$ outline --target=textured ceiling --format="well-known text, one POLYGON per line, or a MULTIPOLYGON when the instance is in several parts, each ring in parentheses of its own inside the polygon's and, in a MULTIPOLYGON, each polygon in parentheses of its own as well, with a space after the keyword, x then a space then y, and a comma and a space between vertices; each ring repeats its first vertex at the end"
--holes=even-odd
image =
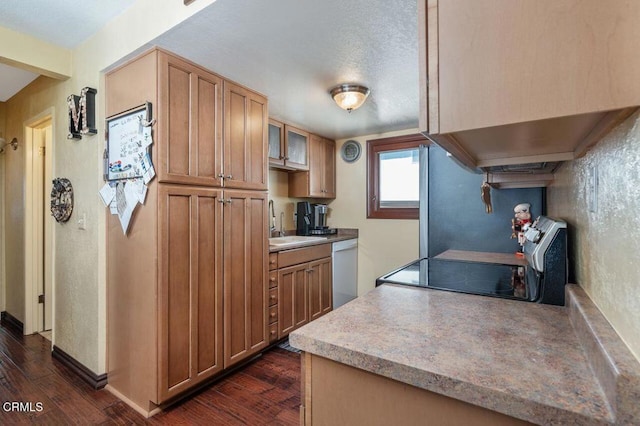
POLYGON ((270 115, 332 138, 348 137, 418 127, 418 87, 417 0, 372 1, 368 0, 218 0, 203 11, 156 39, 154 43, 194 61, 222 75, 268 96, 270 115), (332 87, 345 81, 363 84, 371 89, 371 94, 363 106, 350 114, 336 106, 327 91, 332 87))
POLYGON ((105 24, 135 2, 135 0, 1 0, 0 4, 0 26, 44 40, 56 45, 68 48, 73 48, 92 35, 105 24))
MULTIPOLYGON (((418 127, 418 79, 417 0, 268 0, 218 0, 211 5, 150 43, 163 47, 268 96, 271 116, 332 138, 348 137, 418 127), (350 114, 336 106, 327 91, 335 85, 352 82, 363 84, 372 89, 369 98, 362 107, 350 114)), ((23 32, 58 45, 71 48, 85 40, 110 19, 132 4, 135 0, 84 0, 79 8, 77 0, 1 0, 0 5, 0 26, 23 32)), ((0 86, 5 83, 0 73, 0 86)))

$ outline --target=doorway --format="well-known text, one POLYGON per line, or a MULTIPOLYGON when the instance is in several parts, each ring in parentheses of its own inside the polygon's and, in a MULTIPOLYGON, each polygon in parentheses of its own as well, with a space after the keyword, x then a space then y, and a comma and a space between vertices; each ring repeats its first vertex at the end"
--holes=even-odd
POLYGON ((25 128, 26 155, 25 174, 26 180, 25 195, 25 312, 24 335, 53 330, 53 295, 54 279, 53 245, 54 234, 53 219, 49 213, 49 190, 53 177, 53 113, 46 112, 26 123, 25 128))

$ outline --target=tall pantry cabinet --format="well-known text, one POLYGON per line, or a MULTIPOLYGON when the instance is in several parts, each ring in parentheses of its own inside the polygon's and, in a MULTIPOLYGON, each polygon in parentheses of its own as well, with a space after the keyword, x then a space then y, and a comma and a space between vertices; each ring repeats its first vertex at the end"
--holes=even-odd
POLYGON ((152 159, 158 176, 150 182, 145 204, 135 209, 127 236, 123 235, 117 216, 109 216, 107 235, 107 340, 109 389, 143 413, 152 414, 157 407, 185 391, 265 348, 268 342, 267 297, 268 246, 267 195, 267 101, 265 97, 161 49, 152 49, 109 73, 105 76, 106 112, 107 118, 151 101, 157 122, 153 125, 152 159))

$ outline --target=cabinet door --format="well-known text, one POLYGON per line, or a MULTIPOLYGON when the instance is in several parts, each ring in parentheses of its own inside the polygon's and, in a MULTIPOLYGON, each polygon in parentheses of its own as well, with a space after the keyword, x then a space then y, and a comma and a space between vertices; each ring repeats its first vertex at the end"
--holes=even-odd
POLYGON ((268 141, 269 165, 271 166, 282 167, 285 163, 284 130, 284 124, 273 119, 269 119, 268 141))
MULTIPOLYGON (((323 138, 317 135, 312 134, 310 138, 310 165, 307 178, 308 186, 307 192, 304 196, 316 198, 335 198, 335 141, 323 138)), ((293 178, 303 183, 302 175, 293 178)))
POLYGON ((159 52, 158 73, 159 77, 158 135, 159 163, 156 167, 159 181, 166 182, 212 186, 221 186, 222 158, 222 79, 187 62, 159 52))
POLYGON ((289 125, 285 125, 285 164, 289 169, 304 170, 308 170, 310 157, 309 150, 309 140, 310 136, 308 132, 289 125))
POLYGON ((266 190, 268 185, 268 168, 267 164, 268 152, 268 126, 267 103, 266 98, 256 93, 227 81, 224 81, 224 150, 223 154, 224 162, 224 186, 228 188, 266 190))
POLYGON ((324 139, 323 148, 324 153, 323 158, 324 162, 323 167, 323 198, 336 198, 336 181, 335 177, 336 167, 336 145, 334 140, 324 139))
POLYGON ((310 263, 307 272, 308 285, 309 291, 309 321, 314 320, 332 310, 332 262, 330 257, 315 261, 310 263))
POLYGON ((164 401, 219 372, 223 367, 222 350, 222 273, 221 214, 220 191, 211 189, 195 189, 183 186, 160 185, 159 192, 160 255, 159 259, 160 289, 158 296, 160 325, 159 336, 159 400, 164 401))
POLYGON ((248 192, 225 190, 223 215, 224 231, 224 338, 225 368, 251 356, 266 347, 268 341, 267 302, 268 292, 268 233, 267 196, 266 192, 248 192))
POLYGON ((279 269, 278 274, 278 337, 281 338, 297 328, 307 323, 309 319, 308 306, 308 297, 307 276, 309 263, 279 269))

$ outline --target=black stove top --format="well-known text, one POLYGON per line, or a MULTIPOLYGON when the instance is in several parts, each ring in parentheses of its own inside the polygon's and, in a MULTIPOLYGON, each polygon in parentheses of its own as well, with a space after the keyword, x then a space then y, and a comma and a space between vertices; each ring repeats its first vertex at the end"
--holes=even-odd
POLYGON ((392 283, 489 296, 531 301, 537 298, 536 280, 526 276, 525 267, 521 266, 452 260, 432 258, 432 259, 425 258, 414 262, 388 274, 378 279, 375 284, 392 283))

